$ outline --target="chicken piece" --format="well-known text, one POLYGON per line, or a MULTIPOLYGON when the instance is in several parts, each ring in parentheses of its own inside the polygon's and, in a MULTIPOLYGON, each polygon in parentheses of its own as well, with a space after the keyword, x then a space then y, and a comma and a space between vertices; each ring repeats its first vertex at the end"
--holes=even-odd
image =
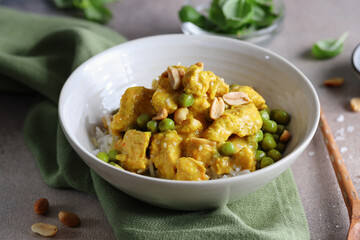
POLYGON ((160 177, 168 179, 173 179, 175 176, 176 162, 178 158, 180 158, 181 151, 180 144, 182 139, 178 135, 176 131, 168 131, 166 132, 158 133, 154 135, 151 142, 150 151, 150 156, 151 160, 154 164, 158 171, 160 177))
POLYGON ((253 135, 245 137, 240 137, 236 135, 231 135, 227 141, 232 142, 235 147, 235 153, 239 152, 242 148, 247 147, 256 150, 258 145, 257 141, 255 139, 255 135, 253 135))
POLYGON ((120 161, 122 166, 127 170, 138 173, 142 173, 147 169, 148 165, 148 160, 146 157, 146 150, 149 144, 151 133, 149 132, 143 132, 135 130, 129 130, 125 133, 124 137, 116 142, 115 147, 121 154, 116 155, 116 159, 120 161))
POLYGON ((250 103, 245 105, 235 106, 230 109, 226 110, 220 118, 215 120, 203 134, 203 138, 218 142, 225 142, 229 138, 231 134, 235 134, 241 137, 252 135, 259 131, 262 126, 262 120, 260 114, 258 110, 253 103, 250 103))
POLYGON ((256 169, 256 162, 254 150, 248 147, 244 147, 238 152, 233 155, 232 156, 233 162, 236 166, 240 166, 241 168, 241 170, 246 170, 255 171, 256 169))
POLYGON ((196 65, 193 65, 189 67, 189 68, 182 79, 182 83, 185 92, 200 97, 204 96, 208 90, 210 82, 215 81, 216 77, 214 73, 209 71, 203 71, 203 67, 200 67, 196 65))
POLYGON ((219 175, 227 174, 233 169, 232 164, 230 157, 226 156, 222 156, 213 160, 211 167, 212 171, 219 175))
POLYGON ((250 99, 255 105, 259 110, 263 110, 263 109, 267 108, 267 106, 265 102, 265 99, 251 87, 249 86, 237 86, 231 91, 241 91, 247 94, 250 99))
POLYGON ((210 165, 212 160, 216 158, 219 154, 217 149, 216 142, 211 141, 206 139, 195 137, 191 137, 186 139, 183 143, 184 156, 193 158, 204 163, 206 167, 210 165))
POLYGON ((192 117, 187 118, 181 125, 176 127, 176 131, 181 135, 185 135, 186 136, 192 134, 192 133, 197 134, 201 131, 202 127, 202 125, 200 121, 196 119, 191 116, 192 117))
POLYGON ((151 116, 155 114, 155 112, 151 104, 151 99, 154 93, 154 90, 143 87, 132 87, 127 89, 121 99, 120 107, 119 112, 114 115, 110 125, 111 130, 114 134, 119 135, 123 132, 134 126, 135 126, 137 117, 140 115, 145 113, 151 116))
POLYGON ((208 180, 210 176, 206 175, 206 170, 204 164, 201 162, 189 157, 182 157, 177 160, 177 164, 176 165, 177 171, 175 176, 175 180, 199 181, 208 180))
POLYGON ((214 99, 216 97, 220 97, 225 94, 229 92, 229 85, 224 82, 224 79, 217 76, 216 75, 216 79, 214 81, 210 82, 209 89, 207 92, 207 94, 210 99, 214 99))

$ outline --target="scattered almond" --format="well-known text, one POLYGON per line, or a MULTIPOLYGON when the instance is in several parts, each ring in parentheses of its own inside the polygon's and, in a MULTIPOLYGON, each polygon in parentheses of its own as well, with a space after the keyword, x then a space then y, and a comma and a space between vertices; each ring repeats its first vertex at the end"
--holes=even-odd
POLYGON ((48 237, 54 236, 57 232, 57 226, 50 224, 40 223, 36 223, 31 226, 31 229, 33 232, 43 236, 48 237))
POLYGON ((151 119, 156 120, 162 120, 167 118, 168 114, 168 113, 166 109, 167 108, 163 108, 157 113, 158 114, 151 119))
POLYGON ((236 91, 238 92, 231 92, 227 93, 222 96, 223 100, 229 105, 232 106, 236 106, 246 104, 250 102, 250 99, 247 94, 241 91, 236 91))
POLYGON ((47 213, 48 212, 49 204, 48 200, 45 198, 41 198, 37 200, 34 205, 34 211, 36 214, 43 215, 47 213))
POLYGON ((58 215, 59 220, 66 226, 71 227, 76 227, 80 224, 80 220, 78 216, 72 212, 60 211, 58 215))
POLYGON ((281 136, 280 137, 280 142, 287 142, 290 138, 290 132, 285 129, 281 136))
POLYGON ((180 76, 179 70, 177 68, 173 67, 168 67, 167 72, 168 72, 169 80, 171 86, 173 90, 177 90, 180 86, 181 81, 180 76))
POLYGON ((324 85, 330 87, 337 87, 343 85, 344 81, 344 78, 331 78, 329 79, 328 79, 324 81, 324 85))
POLYGON ((223 114, 225 109, 225 105, 224 101, 221 97, 217 97, 216 99, 215 97, 210 108, 210 110, 209 114, 210 118, 214 120, 218 118, 223 114))
POLYGON ((356 97, 358 98, 352 98, 350 102, 350 104, 352 111, 359 112, 360 110, 360 98, 356 97))
POLYGON ((174 120, 177 125, 181 124, 182 122, 186 120, 188 112, 189 112, 188 108, 180 108, 176 110, 174 114, 174 120))

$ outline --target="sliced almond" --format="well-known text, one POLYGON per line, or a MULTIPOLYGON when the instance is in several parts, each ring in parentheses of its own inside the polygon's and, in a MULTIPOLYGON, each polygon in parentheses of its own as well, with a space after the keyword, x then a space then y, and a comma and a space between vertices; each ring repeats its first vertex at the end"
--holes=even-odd
POLYGON ((181 81, 180 76, 179 70, 177 68, 173 67, 168 67, 167 72, 168 72, 169 80, 171 86, 173 90, 177 90, 180 86, 181 81))
POLYGON ((331 78, 324 81, 324 83, 325 86, 333 87, 337 87, 343 85, 344 81, 344 78, 331 78))
POLYGON ((223 100, 229 105, 232 106, 236 106, 246 104, 250 102, 250 99, 247 94, 241 91, 236 91, 238 92, 231 92, 227 93, 222 96, 223 100))
POLYGON ((209 114, 210 118, 214 120, 217 119, 223 114, 225 109, 225 105, 224 100, 220 97, 215 97, 210 108, 210 110, 209 114))
POLYGON ((181 124, 182 123, 187 119, 187 115, 189 111, 188 108, 180 108, 176 110, 174 114, 174 120, 177 125, 181 124))
POLYGON ((290 137, 290 132, 285 129, 281 136, 280 137, 280 142, 285 142, 289 141, 290 137))
POLYGON ((350 102, 350 104, 352 111, 359 112, 360 110, 360 98, 352 98, 350 102))
POLYGON ((31 226, 31 230, 35 233, 39 234, 43 236, 48 237, 54 236, 57 232, 57 226, 50 224, 40 223, 36 223, 31 226))
POLYGON ((162 120, 166 118, 167 118, 168 114, 167 110, 165 109, 167 108, 163 108, 157 113, 158 114, 151 119, 156 120, 162 120))

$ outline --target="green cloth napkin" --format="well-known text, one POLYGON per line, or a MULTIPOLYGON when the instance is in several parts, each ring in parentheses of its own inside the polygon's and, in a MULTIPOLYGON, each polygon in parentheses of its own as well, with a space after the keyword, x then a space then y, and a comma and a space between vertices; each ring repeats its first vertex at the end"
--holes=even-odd
POLYGON ((24 126, 24 134, 26 143, 33 154, 43 178, 49 186, 57 188, 72 188, 82 191, 96 194, 118 239, 262 239, 266 240, 293 239, 309 239, 309 232, 306 219, 290 169, 266 186, 234 203, 218 209, 194 212, 185 212, 162 209, 146 204, 126 195, 109 184, 88 168, 72 149, 66 139, 60 127, 57 112, 57 104, 61 87, 71 72, 82 62, 105 49, 125 41, 122 36, 104 27, 91 23, 69 18, 47 17, 24 13, 0 7, 0 91, 13 92, 34 92, 37 101, 29 111, 24 126))

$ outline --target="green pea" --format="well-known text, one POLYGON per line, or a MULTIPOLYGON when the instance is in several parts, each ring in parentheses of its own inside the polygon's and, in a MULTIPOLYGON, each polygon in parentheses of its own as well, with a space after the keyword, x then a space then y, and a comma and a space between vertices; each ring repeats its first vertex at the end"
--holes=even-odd
POLYGON ((274 119, 277 123, 281 124, 286 125, 288 124, 290 120, 290 116, 287 112, 282 110, 277 110, 279 111, 276 111, 274 115, 274 119))
POLYGON ((265 135, 261 143, 261 145, 263 150, 267 151, 276 147, 276 143, 273 137, 268 135, 266 137, 265 135))
POLYGON ((147 124, 147 129, 153 133, 159 132, 158 131, 158 122, 154 120, 150 120, 152 121, 148 121, 147 124))
POLYGON ((261 161, 262 159, 262 158, 266 157, 266 153, 264 151, 260 150, 256 150, 255 155, 256 161, 261 161))
POLYGON ((269 120, 263 120, 263 123, 262 130, 269 133, 275 133, 277 130, 277 123, 275 121, 269 120))
POLYGON ((230 142, 225 142, 221 147, 221 152, 225 155, 232 155, 234 154, 236 150, 234 144, 230 142))
POLYGON ((274 116, 277 111, 279 111, 279 109, 274 109, 270 111, 270 119, 273 120, 274 120, 274 116))
POLYGON ((182 107, 190 107, 194 102, 194 98, 192 94, 190 94, 184 93, 180 95, 178 101, 179 101, 179 105, 182 107))
POLYGON ((105 152, 99 152, 98 154, 97 152, 97 156, 96 154, 97 158, 98 158, 103 161, 105 162, 109 162, 109 157, 107 153, 105 152))
POLYGON ((139 128, 144 129, 146 129, 147 122, 151 120, 151 117, 147 114, 141 114, 137 119, 136 121, 139 128))
POLYGON ((286 128, 285 126, 281 124, 277 124, 277 129, 276 134, 280 136, 281 136, 284 131, 286 128))
POLYGON ((281 153, 277 150, 275 149, 271 149, 267 152, 266 156, 271 158, 275 161, 277 161, 281 159, 282 157, 281 153))
POLYGON ((270 118, 269 113, 265 110, 261 110, 260 113, 261 117, 263 121, 266 120, 270 120, 270 118))
POLYGON ((121 168, 121 166, 114 162, 109 162, 109 164, 115 167, 120 168, 121 168))
POLYGON ((268 112, 268 113, 270 117, 270 110, 267 106, 264 110, 268 112))
POLYGON ((276 143, 278 143, 280 139, 280 136, 276 134, 272 134, 273 137, 276 143))
POLYGON ((171 130, 174 130, 175 128, 175 124, 173 120, 169 118, 168 118, 161 120, 159 124, 159 129, 162 133, 163 132, 171 130))
POLYGON ((231 84, 229 87, 229 91, 236 90, 240 88, 241 86, 237 84, 231 84))
POLYGON ((277 143, 277 144, 275 149, 279 151, 281 153, 283 153, 285 150, 286 145, 282 142, 281 142, 277 143))
POLYGON ((263 135, 264 137, 263 132, 264 131, 260 130, 256 133, 255 134, 255 141, 257 142, 261 142, 263 139, 263 135))
POLYGON ((120 154, 119 153, 117 150, 113 149, 112 149, 108 151, 108 155, 110 160, 116 160, 116 155, 120 154))
POLYGON ((274 163, 274 160, 272 158, 268 157, 264 157, 261 161, 261 168, 264 168, 274 163))

